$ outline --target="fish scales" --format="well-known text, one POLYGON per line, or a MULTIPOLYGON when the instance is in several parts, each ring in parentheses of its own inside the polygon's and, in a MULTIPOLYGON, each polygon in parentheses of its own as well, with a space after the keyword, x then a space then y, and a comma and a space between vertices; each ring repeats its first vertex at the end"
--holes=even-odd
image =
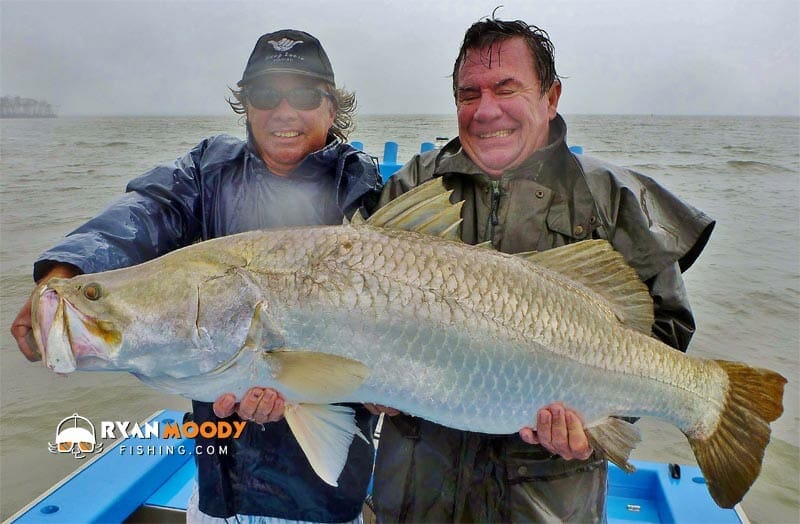
POLYGON ((646 287, 606 241, 587 241, 541 253, 510 255, 453 241, 457 236, 458 211, 434 181, 404 195, 377 212, 368 223, 249 232, 199 243, 131 268, 50 281, 36 288, 32 312, 35 337, 50 370, 65 373, 75 370, 129 370, 151 386, 209 402, 228 391, 241 395, 252 385, 276 388, 287 399, 286 419, 317 474, 335 486, 357 429, 350 409, 329 405, 341 402, 381 403, 454 428, 505 435, 534 424, 539 407, 559 400, 583 413, 591 445, 623 467, 638 437, 632 426, 608 415, 652 416, 674 423, 687 435, 717 503, 729 507, 739 501, 757 476, 770 433, 769 423, 781 414, 784 378, 771 371, 683 355, 650 336, 654 310, 646 287), (329 431, 339 438, 318 438, 329 431))
MULTIPOLYGON (((652 350, 653 358, 631 358, 657 342, 622 326, 611 330, 610 313, 602 303, 593 307, 589 290, 570 294, 560 292, 563 280, 511 256, 474 249, 420 235, 353 226, 330 236, 325 229, 303 231, 308 237, 321 236, 319 243, 287 238, 301 252, 310 246, 321 255, 316 263, 306 254, 290 255, 288 245, 276 250, 290 260, 304 260, 309 264, 302 270, 295 268, 298 285, 276 287, 287 292, 273 297, 289 311, 306 308, 309 314, 277 320, 298 337, 288 345, 304 348, 326 344, 329 352, 364 362, 376 371, 353 396, 335 401, 361 401, 398 402, 391 396, 401 392, 409 399, 399 406, 454 427, 493 433, 506 433, 535 422, 536 407, 555 400, 569 401, 588 414, 609 412, 622 415, 661 415, 683 427, 696 417, 680 408, 685 401, 665 410, 660 395, 649 394, 654 386, 639 377, 654 380, 665 375, 663 352, 652 350), (591 373, 614 372, 636 387, 620 388, 616 385, 602 394, 591 379, 591 373), (375 336, 383 332, 394 334, 375 360, 375 336), (546 370, 548 377, 562 377, 557 384, 525 373, 538 369, 546 370), (655 399, 655 406, 649 407, 630 393, 640 391, 655 399), (464 413, 487 412, 483 422, 465 421, 464 413), (440 412, 444 408, 462 414, 452 420, 440 412), (414 253, 411 265, 404 262, 408 252, 414 253), (417 386, 421 382, 428 386, 422 393, 417 386), (397 373, 407 373, 407 380, 397 378, 397 373), (389 385, 389 394, 383 394, 383 385, 389 385), (518 405, 509 398, 521 399, 518 405)), ((684 389, 698 396, 708 396, 685 380, 697 373, 675 365, 668 387, 685 382, 684 389)), ((271 263, 256 272, 269 277, 271 263)))

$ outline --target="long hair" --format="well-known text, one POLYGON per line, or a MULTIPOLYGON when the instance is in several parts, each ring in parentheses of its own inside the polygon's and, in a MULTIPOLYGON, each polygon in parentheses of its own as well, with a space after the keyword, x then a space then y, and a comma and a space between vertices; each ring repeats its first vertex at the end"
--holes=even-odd
MULTIPOLYGON (((337 88, 331 84, 326 83, 324 87, 326 91, 335 96, 335 114, 334 121, 328 132, 343 141, 346 141, 348 136, 355 129, 354 117, 357 105, 355 93, 341 88, 337 88)), ((238 89, 229 88, 231 92, 231 97, 226 98, 234 113, 241 115, 246 119, 247 108, 246 89, 242 88, 238 89)))
MULTIPOLYGON (((458 74, 469 49, 483 49, 515 37, 520 37, 524 40, 531 52, 535 69, 535 73, 540 83, 541 94, 544 95, 559 78, 556 72, 554 60, 554 47, 546 31, 520 20, 512 21, 506 21, 488 17, 475 23, 467 30, 457 58, 454 65, 452 79, 454 96, 457 96, 458 82, 458 74)), ((489 66, 493 57, 488 56, 489 66)))

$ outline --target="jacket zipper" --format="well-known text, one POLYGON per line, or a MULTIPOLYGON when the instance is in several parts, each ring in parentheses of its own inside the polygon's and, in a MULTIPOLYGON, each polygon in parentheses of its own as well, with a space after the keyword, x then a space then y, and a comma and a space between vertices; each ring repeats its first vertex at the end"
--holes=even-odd
POLYGON ((486 229, 488 238, 484 240, 494 241, 494 229, 499 223, 498 211, 501 194, 500 189, 500 180, 492 180, 491 183, 492 187, 491 204, 487 227, 486 229))

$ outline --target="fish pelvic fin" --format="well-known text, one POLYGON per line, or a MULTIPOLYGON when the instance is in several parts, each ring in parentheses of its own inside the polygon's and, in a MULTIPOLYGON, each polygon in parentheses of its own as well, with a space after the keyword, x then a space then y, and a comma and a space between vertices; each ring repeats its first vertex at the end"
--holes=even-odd
POLYGON ((323 481, 332 486, 338 486, 338 478, 345 464, 355 434, 367 442, 367 438, 362 434, 355 421, 355 413, 352 408, 336 405, 292 404, 285 407, 284 416, 291 430, 312 468, 323 481))
POLYGON ((437 236, 456 241, 460 241, 461 210, 463 202, 452 204, 450 198, 452 191, 445 189, 440 178, 435 178, 418 186, 395 199, 374 213, 366 222, 372 226, 398 230, 412 231, 437 236))
POLYGON ((269 366, 277 382, 306 399, 312 399, 321 403, 340 401, 360 387, 371 371, 369 367, 358 361, 335 355, 317 352, 298 350, 278 350, 264 353, 264 358, 269 360, 269 366))
POLYGON ((760 473, 763 456, 771 434, 769 423, 778 418, 783 412, 782 400, 786 379, 779 374, 765 369, 755 368, 736 362, 715 360, 728 374, 729 386, 718 424, 711 434, 701 437, 686 433, 699 465, 706 479, 709 492, 720 507, 730 508, 739 503, 760 473))
POLYGON ((627 264, 621 254, 606 240, 597 239, 583 241, 540 252, 530 252, 517 255, 535 264, 545 267, 585 286, 604 298, 622 324, 646 334, 650 336, 654 320, 653 303, 646 285, 640 279, 636 271, 627 264))
POLYGON ((600 452, 609 460, 628 473, 635 471, 635 467, 628 461, 632 451, 641 440, 640 432, 634 425, 624 420, 613 417, 606 417, 584 427, 586 434, 592 448, 600 452))

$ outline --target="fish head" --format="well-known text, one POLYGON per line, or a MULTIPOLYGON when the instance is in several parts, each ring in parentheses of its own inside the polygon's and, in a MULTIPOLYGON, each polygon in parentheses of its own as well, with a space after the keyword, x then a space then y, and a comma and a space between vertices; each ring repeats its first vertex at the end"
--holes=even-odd
POLYGON ((79 368, 104 369, 112 367, 113 357, 119 350, 122 342, 122 327, 117 318, 107 314, 103 298, 104 288, 102 284, 91 280, 89 274, 69 279, 52 279, 38 286, 33 295, 32 309, 33 333, 46 366, 51 370, 60 373, 69 373, 79 368))
POLYGON ((51 279, 36 288, 32 306, 33 333, 47 367, 56 373, 69 373, 76 370, 122 370, 145 376, 164 375, 180 377, 205 373, 231 358, 244 342, 255 304, 259 298, 247 284, 245 275, 229 264, 218 263, 216 254, 205 256, 192 252, 181 254, 177 252, 139 265, 100 273, 79 275, 69 279, 51 279))
POLYGON ((164 274, 151 274, 143 265, 102 273, 81 275, 68 279, 52 279, 36 288, 32 306, 33 332, 47 368, 58 373, 69 373, 76 370, 123 370, 146 374, 170 369, 180 364, 197 345, 196 324, 198 301, 190 283, 176 275, 164 274))

